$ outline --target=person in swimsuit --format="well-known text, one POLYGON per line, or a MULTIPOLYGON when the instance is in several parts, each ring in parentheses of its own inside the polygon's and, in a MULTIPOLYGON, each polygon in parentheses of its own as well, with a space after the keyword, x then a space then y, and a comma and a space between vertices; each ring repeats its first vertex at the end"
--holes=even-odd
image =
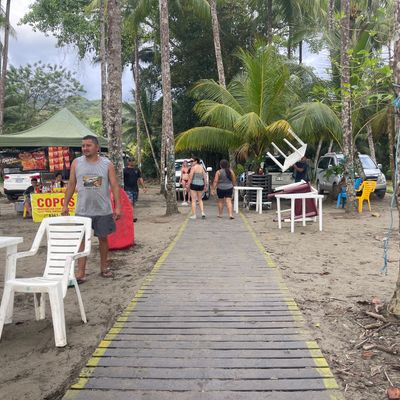
POLYGON ((189 176, 189 182, 191 193, 191 204, 192 214, 190 219, 196 219, 196 201, 198 202, 202 215, 202 219, 207 218, 204 212, 204 208, 202 198, 203 192, 206 191, 208 184, 207 175, 204 169, 200 163, 200 158, 194 157, 193 159, 189 176))
POLYGON ((189 183, 188 185, 189 179, 190 169, 187 161, 185 160, 182 165, 181 171, 180 182, 178 182, 182 185, 183 189, 183 200, 182 205, 187 206, 190 201, 190 190, 189 183))

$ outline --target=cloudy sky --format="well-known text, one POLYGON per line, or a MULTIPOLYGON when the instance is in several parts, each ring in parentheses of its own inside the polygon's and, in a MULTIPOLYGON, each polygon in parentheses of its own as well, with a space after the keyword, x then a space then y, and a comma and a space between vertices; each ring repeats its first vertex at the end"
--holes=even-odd
MULTIPOLYGON (((74 47, 62 48, 57 48, 55 39, 51 36, 46 36, 40 32, 35 32, 27 25, 18 25, 19 21, 28 10, 33 0, 19 0, 11 3, 11 23, 16 31, 16 38, 10 38, 10 48, 9 53, 10 63, 15 66, 23 65, 36 62, 40 60, 46 63, 60 64, 72 71, 76 73, 76 77, 82 84, 86 91, 85 97, 92 99, 100 99, 101 95, 100 86, 100 69, 99 65, 93 65, 89 59, 85 60, 80 60, 74 47)), ((311 54, 305 48, 304 57, 304 63, 315 67, 319 73, 323 75, 327 64, 327 56, 311 54)), ((131 71, 126 67, 123 78, 123 96, 125 100, 130 100, 131 96, 130 92, 133 85, 131 71)))
MULTIPOLYGON (((29 4, 34 2, 31 0, 19 0, 11 3, 11 23, 16 31, 16 38, 10 38, 10 48, 9 53, 10 63, 15 66, 24 65, 28 63, 33 63, 40 60, 47 63, 60 64, 72 71, 76 73, 76 77, 83 85, 86 91, 85 97, 92 99, 100 99, 101 95, 100 86, 100 69, 99 65, 94 65, 88 60, 80 60, 74 47, 62 48, 56 48, 56 39, 51 36, 46 36, 40 32, 34 32, 29 25, 18 25, 18 22, 29 9, 29 4)), ((131 99, 130 91, 133 84, 130 69, 124 70, 123 85, 123 93, 124 99, 131 99)))

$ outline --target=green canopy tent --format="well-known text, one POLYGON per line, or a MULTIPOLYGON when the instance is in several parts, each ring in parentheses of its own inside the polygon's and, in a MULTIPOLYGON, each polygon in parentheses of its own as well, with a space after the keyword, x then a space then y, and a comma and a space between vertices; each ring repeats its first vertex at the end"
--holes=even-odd
MULTIPOLYGON (((37 126, 21 132, 10 134, 0 135, 0 148, 11 147, 45 147, 56 146, 81 147, 83 137, 87 135, 97 136, 66 108, 64 108, 42 123, 37 126)), ((97 137, 102 148, 107 147, 107 140, 102 137, 97 137)))

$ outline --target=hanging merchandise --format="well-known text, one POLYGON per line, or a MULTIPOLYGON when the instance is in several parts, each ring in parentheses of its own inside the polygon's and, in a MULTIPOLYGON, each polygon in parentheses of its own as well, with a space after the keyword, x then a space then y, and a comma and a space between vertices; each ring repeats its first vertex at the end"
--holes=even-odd
POLYGON ((42 170, 46 169, 46 161, 45 152, 40 150, 40 151, 29 152, 25 151, 26 152, 21 152, 18 156, 21 161, 21 163, 23 171, 38 170, 42 170))
POLYGON ((67 147, 56 146, 52 147, 49 147, 48 151, 49 157, 49 170, 52 172, 56 171, 60 171, 64 169, 64 161, 65 163, 65 168, 70 169, 70 163, 69 148, 67 147))

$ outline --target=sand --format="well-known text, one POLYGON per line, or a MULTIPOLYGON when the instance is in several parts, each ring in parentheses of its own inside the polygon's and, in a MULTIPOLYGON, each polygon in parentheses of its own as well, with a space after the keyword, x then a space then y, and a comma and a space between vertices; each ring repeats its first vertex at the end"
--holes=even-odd
MULTIPOLYGON (((394 324, 382 330, 362 328, 378 321, 365 315, 364 310, 374 310, 371 300, 378 297, 382 303, 389 300, 393 292, 398 270, 398 234, 394 233, 389 250, 388 276, 379 273, 383 263, 383 240, 390 222, 389 197, 381 201, 374 199, 372 203, 373 211, 348 216, 341 210, 336 210, 329 200, 324 201, 324 231, 319 233, 317 224, 311 222, 305 227, 297 225, 293 234, 288 224, 284 224, 282 230, 277 229, 275 210, 269 210, 260 215, 251 210, 243 212, 282 274, 291 294, 304 314, 307 327, 318 342, 348 400, 366 399, 375 400, 386 398, 385 391, 389 385, 385 372, 395 385, 400 385, 400 362, 397 356, 378 349, 366 350, 363 346, 373 343, 388 347, 399 344, 398 325, 394 324), (366 339, 365 344, 357 346, 366 339)), ((116 317, 130 301, 146 275, 173 238, 188 212, 188 207, 181 207, 182 214, 172 217, 164 217, 165 207, 164 198, 158 194, 155 186, 149 192, 141 195, 136 211, 139 220, 135 225, 136 245, 130 249, 111 253, 111 267, 115 273, 115 279, 104 279, 99 276, 99 259, 96 243, 88 264, 88 280, 80 287, 88 318, 87 325, 81 323, 74 292, 71 288, 65 299, 68 347, 60 349, 54 346, 51 320, 35 322, 32 298, 26 295, 17 295, 15 304, 14 323, 6 326, 0 344, 0 399, 15 400, 59 399, 76 377, 98 343, 113 323, 116 317)), ((15 215, 13 205, 0 197, 0 235, 23 236, 25 240, 18 250, 28 250, 39 225, 15 215)), ((42 270, 45 255, 42 249, 38 256, 18 266, 18 276, 38 275, 42 270)), ((2 293, 4 266, 4 251, 0 251, 0 294, 2 293)), ((396 232, 398 216, 394 215, 396 232)), ((214 204, 213 198, 205 206, 214 204)))

